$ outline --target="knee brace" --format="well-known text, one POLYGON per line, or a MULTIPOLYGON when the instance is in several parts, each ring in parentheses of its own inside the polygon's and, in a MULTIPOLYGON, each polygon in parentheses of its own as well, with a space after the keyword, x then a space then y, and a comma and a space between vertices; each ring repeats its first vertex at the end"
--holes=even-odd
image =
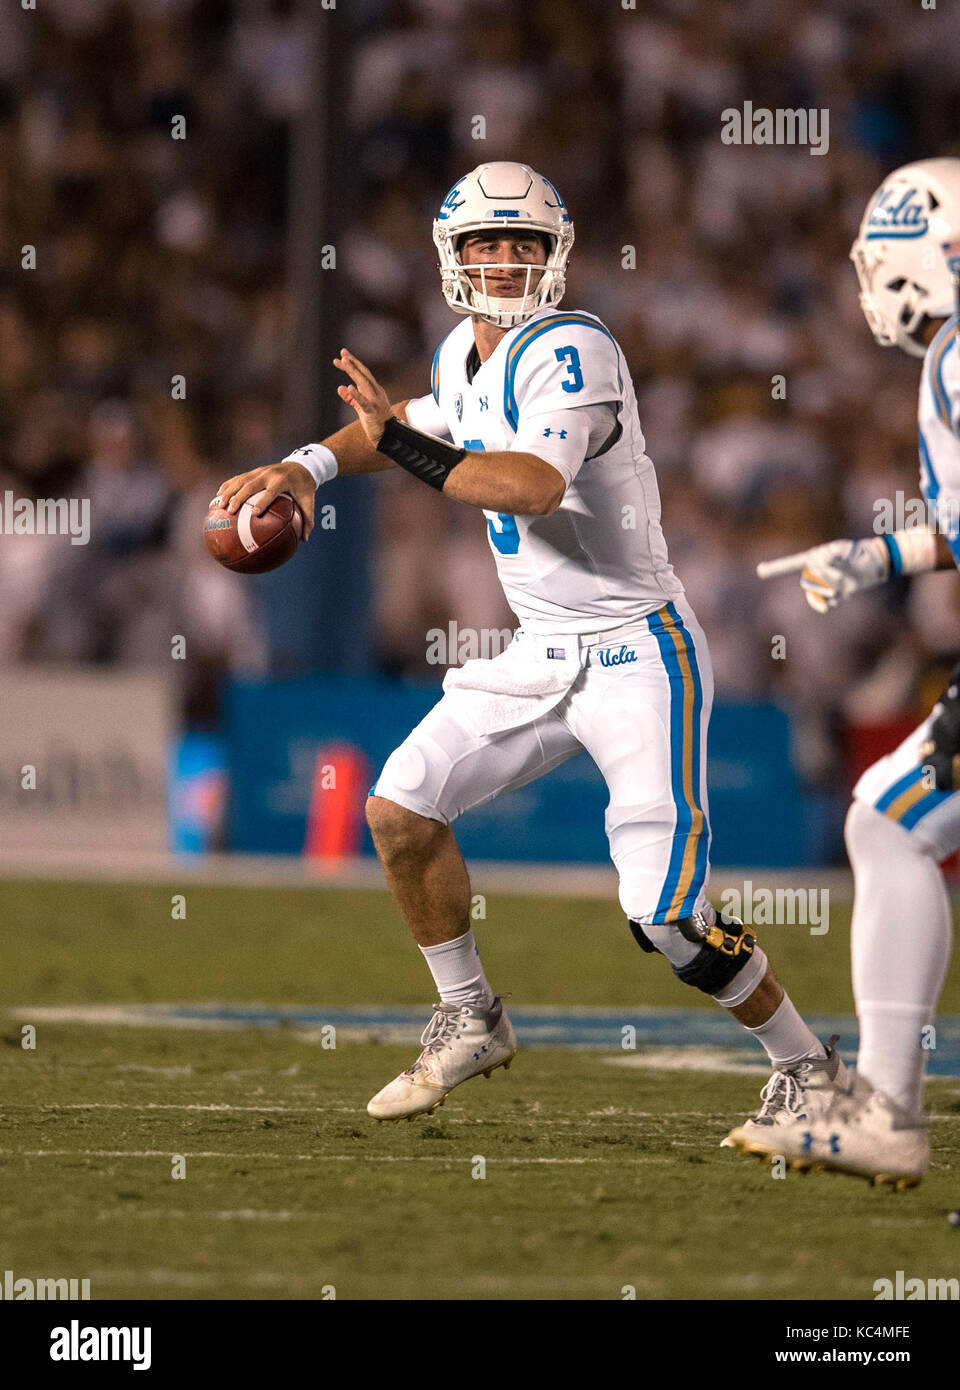
MULTIPOLYGON (((711 995, 716 995, 730 984, 748 962, 756 944, 756 935, 739 920, 721 912, 714 912, 714 923, 709 923, 701 912, 667 925, 700 949, 686 965, 672 967, 678 979, 711 995)), ((650 929, 631 919, 628 924, 632 934, 645 952, 656 952, 661 949, 648 936, 650 929)))

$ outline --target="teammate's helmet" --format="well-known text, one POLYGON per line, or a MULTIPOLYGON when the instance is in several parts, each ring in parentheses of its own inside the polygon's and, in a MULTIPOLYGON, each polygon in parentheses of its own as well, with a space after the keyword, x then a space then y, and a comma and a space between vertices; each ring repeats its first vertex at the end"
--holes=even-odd
POLYGON ((915 336, 925 318, 949 317, 955 310, 954 275, 960 271, 960 158, 935 158, 908 164, 890 174, 870 201, 851 251, 861 287, 860 304, 876 341, 885 346, 897 345, 913 356, 924 356, 926 348, 915 336))
POLYGON ((484 163, 458 181, 446 195, 433 226, 433 239, 439 253, 443 295, 456 313, 470 314, 507 329, 523 322, 540 309, 558 303, 565 292, 565 267, 574 239, 574 228, 562 199, 552 183, 525 164, 510 162, 484 163), (465 234, 488 229, 540 232, 547 240, 546 267, 527 266, 523 296, 510 298, 486 294, 486 273, 491 270, 516 270, 518 266, 488 263, 471 268, 470 275, 460 262, 459 249, 465 234), (478 289, 470 277, 479 275, 478 289))

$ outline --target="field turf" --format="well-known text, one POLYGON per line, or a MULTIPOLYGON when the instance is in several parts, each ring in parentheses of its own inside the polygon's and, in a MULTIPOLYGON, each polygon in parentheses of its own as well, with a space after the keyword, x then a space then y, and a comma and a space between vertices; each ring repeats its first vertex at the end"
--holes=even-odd
MULTIPOLYGON (((18 1276, 90 1278, 93 1298, 320 1298, 334 1288, 338 1299, 619 1299, 628 1287, 640 1298, 870 1299, 880 1277, 960 1277, 960 1233, 947 1226, 946 1213, 960 1206, 960 1080, 930 1083, 935 1168, 920 1189, 898 1194, 834 1175, 772 1177, 770 1168, 716 1146, 727 1127, 756 1106, 760 1076, 625 1068, 619 1052, 526 1047, 508 1072, 467 1083, 434 1118, 377 1126, 365 1114, 366 1099, 415 1056, 413 1048, 341 1041, 334 1050, 295 1028, 165 1029, 40 1022, 33 1051, 20 1046, 31 1006, 206 1001, 342 1006, 423 1004, 429 1017, 430 979, 386 895, 360 892, 7 884, 0 891, 0 1268, 18 1276), (171 896, 186 895, 186 919, 172 919, 171 896), (171 1176, 177 1154, 184 1159, 185 1177, 171 1176)), ((663 961, 638 952, 614 903, 491 897, 476 928, 489 976, 520 1005, 600 1005, 616 1008, 697 1006, 701 997, 677 983, 663 961)), ((761 940, 800 1007, 809 1011, 850 1011, 847 909, 833 903, 829 934, 812 937, 802 926, 765 928, 761 940)), ((960 964, 955 960, 941 1007, 960 1013, 960 964)))

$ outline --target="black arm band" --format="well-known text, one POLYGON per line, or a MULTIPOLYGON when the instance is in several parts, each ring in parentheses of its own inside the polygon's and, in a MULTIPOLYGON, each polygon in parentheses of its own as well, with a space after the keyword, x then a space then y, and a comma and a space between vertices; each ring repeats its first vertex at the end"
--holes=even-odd
POLYGON ((397 464, 435 489, 441 492, 449 474, 465 456, 466 450, 457 448, 407 425, 391 415, 376 449, 397 464))

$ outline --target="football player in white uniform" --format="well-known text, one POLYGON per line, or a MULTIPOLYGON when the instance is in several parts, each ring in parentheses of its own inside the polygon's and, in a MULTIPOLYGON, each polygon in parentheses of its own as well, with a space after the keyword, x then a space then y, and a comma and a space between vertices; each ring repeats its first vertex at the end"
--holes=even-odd
POLYGON ((371 1099, 367 1110, 377 1119, 409 1118, 434 1110, 455 1085, 513 1060, 515 1031, 483 972, 470 923, 469 878, 450 826, 465 811, 537 778, 584 749, 595 759, 610 791, 606 827, 628 925, 644 950, 664 954, 681 980, 710 994, 762 1042, 775 1069, 759 1116, 734 1136, 781 1122, 787 1097, 803 1094, 812 1112, 845 1080, 839 1056, 812 1034, 775 978, 762 949, 743 923, 715 912, 705 895, 709 841, 705 757, 713 678, 706 642, 667 558, 654 467, 646 454, 629 371, 616 341, 595 315, 557 309, 575 231, 554 184, 522 163, 481 164, 445 196, 434 225, 444 297, 464 320, 445 337, 434 356, 430 394, 394 405, 364 365, 344 348, 335 362, 351 379, 338 390, 359 419, 323 442, 294 452, 282 464, 228 480, 219 494, 233 509, 254 492, 292 492, 311 521, 314 488, 334 475, 400 466, 452 499, 483 510, 498 575, 521 625, 506 653, 447 671, 442 699, 386 762, 367 803, 368 822, 388 883, 431 970, 440 997, 416 1062, 371 1099))
MULTIPOLYGON (((923 1114, 924 1075, 935 1011, 948 966, 952 942, 950 901, 939 863, 960 846, 960 668, 934 711, 895 751, 872 766, 858 781, 844 830, 856 886, 852 926, 852 974, 860 1031, 858 1063, 853 1086, 818 1117, 801 1117, 778 1132, 776 1150, 803 1167, 826 1167, 901 1186, 915 1186, 929 1167, 929 1137, 923 1114)), ((960 353, 957 342, 956 279, 960 266, 960 159, 936 158, 905 166, 888 177, 869 203, 851 252, 860 282, 861 305, 876 341, 924 359, 919 394, 920 485, 931 524, 859 540, 838 540, 758 567, 761 577, 796 571, 811 606, 824 613, 846 597, 900 575, 953 567, 960 562, 960 353)))

